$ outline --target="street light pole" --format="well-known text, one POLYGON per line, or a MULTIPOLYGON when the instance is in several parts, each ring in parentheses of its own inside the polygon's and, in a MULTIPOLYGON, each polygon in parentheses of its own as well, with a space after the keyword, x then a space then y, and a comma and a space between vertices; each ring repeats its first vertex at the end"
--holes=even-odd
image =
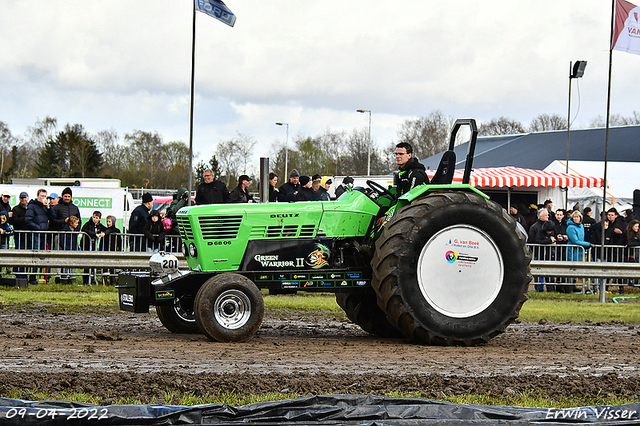
POLYGON ((370 176, 371 162, 371 111, 369 110, 358 109, 357 112, 362 113, 368 112, 369 116, 368 138, 368 160, 367 171, 367 175, 370 176))
POLYGON ((286 123, 279 122, 274 124, 281 126, 285 125, 286 127, 286 131, 285 152, 285 175, 283 178, 284 181, 287 182, 288 176, 288 139, 289 129, 289 125, 290 124, 286 123))
MULTIPOLYGON (((567 139, 566 162, 566 174, 569 174, 570 133, 571 119, 571 87, 572 89, 571 80, 574 78, 580 78, 583 76, 587 61, 576 61, 574 65, 570 60, 569 86, 568 103, 567 139)), ((568 186, 565 195, 565 208, 568 209, 568 186)))

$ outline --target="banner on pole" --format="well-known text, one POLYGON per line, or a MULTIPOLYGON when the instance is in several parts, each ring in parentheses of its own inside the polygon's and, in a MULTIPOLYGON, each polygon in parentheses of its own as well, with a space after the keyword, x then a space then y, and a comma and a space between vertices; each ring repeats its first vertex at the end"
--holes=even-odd
POLYGON ((200 11, 232 27, 235 25, 236 17, 229 9, 221 0, 195 0, 195 8, 200 11))
POLYGON ((615 11, 615 18, 614 31, 611 48, 617 50, 640 55, 640 8, 625 0, 616 0, 615 11))

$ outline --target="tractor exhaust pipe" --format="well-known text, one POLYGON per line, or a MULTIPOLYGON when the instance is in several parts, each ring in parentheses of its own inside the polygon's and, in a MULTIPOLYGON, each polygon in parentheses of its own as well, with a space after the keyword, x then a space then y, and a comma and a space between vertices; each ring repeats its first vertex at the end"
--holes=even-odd
POLYGON ((261 203, 269 203, 268 197, 269 191, 269 158, 265 157, 260 157, 260 184, 259 186, 260 190, 259 194, 261 203))

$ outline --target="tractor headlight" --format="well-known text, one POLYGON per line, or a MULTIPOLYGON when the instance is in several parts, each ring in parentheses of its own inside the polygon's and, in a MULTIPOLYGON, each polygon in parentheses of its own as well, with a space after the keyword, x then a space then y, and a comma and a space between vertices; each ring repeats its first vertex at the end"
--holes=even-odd
POLYGON ((187 257, 188 255, 188 251, 187 244, 183 242, 182 245, 181 250, 184 257, 187 257))
POLYGON ((197 256, 197 251, 195 245, 192 243, 190 243, 189 246, 189 254, 192 258, 196 258, 197 256))

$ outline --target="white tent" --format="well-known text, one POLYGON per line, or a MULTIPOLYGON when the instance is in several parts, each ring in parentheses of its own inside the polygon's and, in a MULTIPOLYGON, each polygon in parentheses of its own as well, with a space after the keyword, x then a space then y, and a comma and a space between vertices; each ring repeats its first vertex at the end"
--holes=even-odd
MULTIPOLYGON (((625 209, 632 208, 633 198, 633 191, 640 188, 640 183, 637 179, 640 175, 640 163, 634 162, 608 162, 607 173, 607 209, 613 205, 620 212, 625 209)), ((577 203, 583 209, 588 206, 594 211, 592 217, 597 218, 602 209, 603 188, 587 187, 585 188, 569 188, 568 195, 568 203, 570 207, 577 203)), ((604 161, 569 161, 569 174, 576 176, 589 176, 604 177, 604 161)), ((566 160, 555 160, 543 170, 564 173, 566 169, 566 160)), ((564 204, 564 200, 557 205, 564 204)))

